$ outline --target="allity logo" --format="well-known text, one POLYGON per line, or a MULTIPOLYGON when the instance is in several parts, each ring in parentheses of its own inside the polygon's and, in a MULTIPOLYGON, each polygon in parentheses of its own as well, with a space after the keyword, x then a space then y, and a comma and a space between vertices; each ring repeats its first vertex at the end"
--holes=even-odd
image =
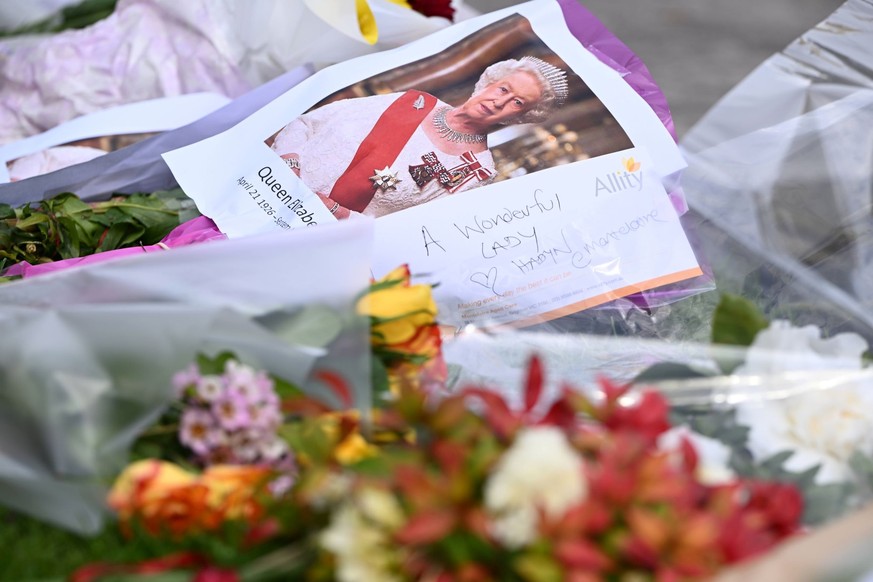
POLYGON ((633 156, 628 158, 621 158, 622 166, 622 170, 616 171, 601 177, 595 177, 596 181, 595 196, 599 196, 602 192, 613 194, 630 189, 642 190, 643 174, 639 171, 641 168, 641 163, 635 160, 633 156))

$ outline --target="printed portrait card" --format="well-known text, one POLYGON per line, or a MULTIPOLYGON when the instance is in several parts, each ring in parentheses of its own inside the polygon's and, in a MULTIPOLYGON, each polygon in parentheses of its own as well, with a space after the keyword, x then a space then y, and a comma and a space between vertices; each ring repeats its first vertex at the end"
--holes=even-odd
POLYGON ((673 183, 685 164, 671 136, 649 104, 613 69, 583 47, 567 26, 564 15, 575 3, 531 2, 463 22, 401 48, 348 61, 320 71, 226 132, 163 155, 179 184, 230 238, 281 229, 308 228, 335 221, 375 219, 376 244, 373 274, 377 277, 407 262, 418 281, 433 283, 442 321, 454 325, 528 324, 552 319, 631 294, 702 274, 663 183, 673 183))

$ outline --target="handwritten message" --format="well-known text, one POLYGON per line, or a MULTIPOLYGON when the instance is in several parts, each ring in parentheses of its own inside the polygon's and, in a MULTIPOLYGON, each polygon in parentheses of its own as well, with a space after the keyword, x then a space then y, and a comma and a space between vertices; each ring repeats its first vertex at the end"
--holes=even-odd
POLYGON ((592 306, 628 294, 697 275, 699 268, 677 217, 657 176, 644 177, 641 167, 635 173, 614 170, 619 156, 615 154, 514 179, 428 204, 426 212, 420 207, 380 219, 377 234, 377 256, 386 265, 408 261, 414 273, 426 273, 426 281, 439 284, 435 292, 443 316, 458 325, 475 324, 482 325, 547 319, 592 306))

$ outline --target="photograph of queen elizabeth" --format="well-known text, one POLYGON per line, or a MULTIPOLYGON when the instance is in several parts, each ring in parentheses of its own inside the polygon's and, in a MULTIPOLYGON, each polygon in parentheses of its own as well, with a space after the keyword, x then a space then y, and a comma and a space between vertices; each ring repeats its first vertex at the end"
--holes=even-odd
MULTIPOLYGON (((376 218, 537 169, 591 156, 587 154, 561 158, 574 149, 544 126, 568 102, 572 72, 545 59, 561 61, 534 37, 525 18, 517 17, 511 19, 510 32, 522 31, 520 40, 506 33, 508 23, 499 23, 493 34, 502 34, 504 50, 518 55, 482 65, 468 57, 470 46, 494 37, 485 29, 455 48, 459 56, 452 59, 450 50, 439 55, 442 68, 451 65, 444 75, 435 75, 432 68, 416 62, 399 82, 370 84, 372 95, 341 97, 295 118, 266 142, 340 220, 356 212, 376 218), (462 82, 469 74, 451 75, 455 71, 469 70, 478 65, 480 73, 461 101, 462 82), (531 131, 513 132, 509 129, 524 124, 533 125, 534 143, 530 143, 531 131), (381 92, 393 85, 406 85, 405 90, 381 92), (431 92, 407 87, 416 86, 434 87, 431 92), (526 48, 539 55, 521 54, 526 48), (455 84, 454 92, 444 87, 455 84), (534 154, 537 160, 524 160, 534 154)), ((577 135, 563 122, 554 127, 574 140, 577 135)), ((612 151, 624 148, 627 137, 622 134, 612 151)))

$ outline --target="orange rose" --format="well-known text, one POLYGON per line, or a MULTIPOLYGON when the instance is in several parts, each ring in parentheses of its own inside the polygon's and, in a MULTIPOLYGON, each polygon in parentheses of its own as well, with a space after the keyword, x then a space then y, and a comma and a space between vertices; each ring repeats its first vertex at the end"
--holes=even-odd
POLYGON ((236 519, 241 518, 251 521, 259 518, 262 514, 261 507, 257 500, 257 496, 262 490, 271 471, 265 467, 230 465, 215 465, 206 469, 200 480, 206 487, 208 491, 208 504, 211 509, 218 511, 227 519, 236 519))
POLYGON ((244 519, 251 522, 260 518, 263 512, 257 498, 270 473, 269 469, 249 466, 212 466, 201 475, 191 473, 174 464, 154 459, 133 463, 118 477, 108 496, 108 503, 118 514, 123 527, 128 531, 131 520, 138 520, 149 533, 157 534, 166 528, 174 537, 199 530, 213 530, 229 519, 244 519))

